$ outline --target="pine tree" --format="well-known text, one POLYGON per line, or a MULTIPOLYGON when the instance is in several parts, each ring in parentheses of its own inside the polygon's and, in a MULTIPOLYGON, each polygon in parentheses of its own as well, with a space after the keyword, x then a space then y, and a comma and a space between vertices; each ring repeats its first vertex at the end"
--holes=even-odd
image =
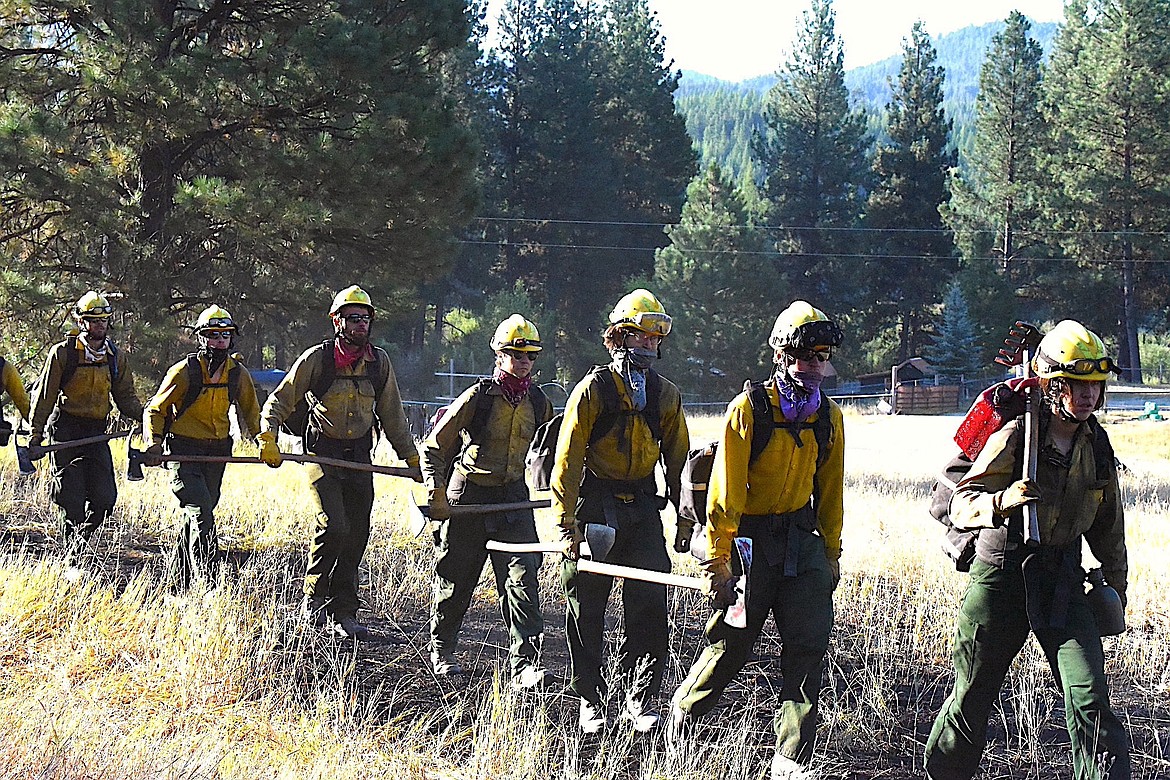
POLYGON ((0 111, 0 185, 6 201, 0 216, 3 262, 64 301, 91 287, 124 294, 124 307, 135 312, 137 337, 212 301, 245 301, 233 311, 242 320, 281 324, 271 337, 283 341, 289 328, 313 320, 335 290, 359 280, 392 312, 418 280, 441 273, 451 254, 451 233, 469 215, 473 202, 471 136, 450 111, 438 68, 441 55, 467 38, 463 3, 452 0, 415 0, 390 6, 374 0, 280 4, 252 1, 69 4, 34 0, 4 19, 0 111))
POLYGON ((917 22, 903 45, 903 61, 888 109, 888 142, 880 145, 873 164, 877 182, 868 202, 865 226, 877 232, 874 240, 877 257, 870 261, 867 286, 872 300, 878 302, 874 315, 898 326, 898 360, 904 360, 921 349, 923 329, 931 308, 939 302, 943 289, 958 265, 951 258, 952 238, 943 224, 939 209, 948 199, 946 184, 948 173, 955 164, 954 153, 947 148, 950 125, 942 107, 944 72, 935 62, 937 54, 921 22, 917 22))
POLYGON ((963 255, 962 288, 980 293, 969 298, 972 325, 984 355, 990 360, 998 349, 1004 325, 1020 315, 1021 294, 1031 297, 1044 294, 1035 284, 1039 271, 1027 261, 1029 257, 1049 257, 1052 253, 1040 207, 1046 190, 1051 186, 1040 164, 1048 130, 1041 108, 1042 48, 1030 35, 1031 23, 1015 10, 1006 18, 1004 28, 993 37, 980 73, 980 89, 975 102, 975 135, 963 167, 953 170, 950 180, 951 199, 942 208, 943 219, 954 232, 955 245, 963 255))
POLYGON ((657 251, 653 286, 671 313, 675 325, 664 349, 664 373, 704 399, 724 399, 741 387, 745 378, 760 378, 771 364, 766 340, 784 292, 766 254, 767 242, 765 233, 752 224, 742 196, 726 179, 714 163, 689 185, 679 224, 666 229, 671 245, 657 251))
POLYGON ((834 31, 834 14, 831 0, 812 0, 810 8, 804 12, 791 55, 780 72, 778 82, 766 95, 764 107, 765 130, 757 139, 754 152, 765 181, 763 192, 770 202, 769 222, 783 228, 779 249, 788 256, 775 269, 785 277, 793 295, 804 298, 831 309, 847 287, 833 282, 849 264, 833 261, 836 254, 855 254, 855 236, 846 231, 857 225, 861 207, 859 193, 866 181, 866 160, 863 115, 850 110, 844 79, 844 50, 834 31))
POLYGON ((965 296, 957 280, 948 286, 932 345, 926 351, 926 357, 940 375, 951 382, 970 380, 983 373, 982 352, 965 296))
POLYGON ((605 6, 586 0, 513 0, 504 8, 499 94, 505 97, 496 115, 501 146, 496 172, 502 197, 500 214, 507 217, 504 253, 496 267, 500 278, 523 280, 552 321, 547 327, 555 337, 554 359, 563 378, 577 376, 599 356, 598 330, 604 314, 626 290, 628 277, 652 273, 653 250, 666 242, 659 225, 675 221, 694 166, 689 139, 671 98, 678 79, 665 62, 661 35, 645 0, 624 0, 605 6))
POLYGON ((1057 40, 1046 82, 1045 102, 1055 134, 1046 168, 1057 184, 1048 210, 1067 255, 1080 261, 1081 273, 1069 262, 1053 275, 1088 294, 1071 312, 1068 297, 1061 315, 1085 319, 1088 325, 1118 338, 1118 361, 1130 382, 1142 382, 1138 335, 1145 309, 1164 306, 1165 266, 1148 262, 1165 260, 1170 207, 1170 85, 1166 65, 1170 4, 1164 0, 1077 0, 1066 5, 1066 22, 1057 40))

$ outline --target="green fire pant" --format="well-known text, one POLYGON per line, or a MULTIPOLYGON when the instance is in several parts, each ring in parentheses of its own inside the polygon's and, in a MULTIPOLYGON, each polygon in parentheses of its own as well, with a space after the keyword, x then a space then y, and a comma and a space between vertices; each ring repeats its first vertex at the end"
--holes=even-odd
MULTIPOLYGON (((485 563, 490 557, 504 623, 509 633, 511 674, 515 676, 538 660, 544 624, 539 601, 538 572, 544 556, 539 553, 488 552, 484 546, 488 540, 517 543, 539 542, 532 509, 512 512, 465 516, 442 522, 435 534, 436 568, 431 625, 432 649, 439 653, 449 653, 457 647, 460 628, 485 563)), ((500 487, 485 487, 456 479, 448 494, 452 505, 514 502, 528 500, 528 489, 523 481, 500 487)))
MULTIPOLYGON (((179 502, 183 519, 174 558, 174 580, 177 587, 187 590, 195 577, 204 577, 213 582, 218 572, 220 553, 214 512, 220 497, 222 481, 226 466, 222 463, 169 463, 172 474, 172 489, 179 502)), ((169 453, 176 455, 230 456, 232 451, 232 439, 202 441, 173 435, 168 438, 167 447, 169 453)))
MULTIPOLYGON (((956 673, 955 685, 936 720, 926 746, 926 768, 932 780, 966 780, 976 773, 986 742, 988 719, 1010 666, 1030 633, 1024 579, 1018 566, 1002 570, 976 559, 970 571, 971 579, 961 607, 952 654, 956 673)), ((1111 709, 1100 635, 1083 591, 1079 587, 1071 590, 1063 628, 1040 627, 1035 633, 1064 696, 1067 727, 1070 735, 1074 778, 1078 780, 1127 780, 1130 776, 1129 737, 1111 709), (1100 763, 1108 767, 1103 774, 1096 769, 1100 763)))
POLYGON ((329 611, 338 618, 355 615, 360 605, 358 593, 358 568, 369 540, 374 493, 373 474, 324 465, 322 475, 313 485, 318 510, 315 534, 310 546, 307 570, 304 583, 304 595, 326 599, 329 611))
POLYGON ((724 609, 716 610, 707 625, 707 645, 674 696, 675 705, 696 718, 712 711, 725 689, 747 661, 766 620, 771 613, 782 643, 780 662, 783 681, 774 722, 778 753, 805 764, 811 759, 815 740, 818 704, 824 660, 833 623, 833 585, 821 536, 793 529, 793 542, 799 545, 799 556, 795 576, 784 576, 785 556, 770 560, 757 545, 749 576, 746 628, 733 628, 724 622, 724 609))
MULTIPOLYGON (((626 578, 621 584, 624 630, 619 660, 626 696, 644 707, 660 691, 664 666, 669 650, 669 638, 666 587, 626 578)), ((614 582, 612 577, 580 572, 575 561, 564 560, 562 567, 562 580, 567 602, 566 630, 571 660, 570 688, 579 696, 594 703, 604 701, 608 688, 602 671, 606 609, 614 582)), ((580 522, 603 521, 607 515, 617 525, 614 544, 605 562, 669 573, 671 566, 660 517, 661 502, 656 496, 641 494, 628 503, 595 495, 586 496, 577 511, 580 522)))
MULTIPOLYGON (((108 443, 96 443, 50 453, 51 479, 50 492, 54 501, 61 509, 63 522, 62 531, 63 540, 68 544, 78 539, 88 539, 111 513, 118 497, 110 449, 108 443)), ((93 420, 60 413, 52 425, 52 438, 54 442, 64 442, 103 434, 106 430, 106 419, 93 420)))

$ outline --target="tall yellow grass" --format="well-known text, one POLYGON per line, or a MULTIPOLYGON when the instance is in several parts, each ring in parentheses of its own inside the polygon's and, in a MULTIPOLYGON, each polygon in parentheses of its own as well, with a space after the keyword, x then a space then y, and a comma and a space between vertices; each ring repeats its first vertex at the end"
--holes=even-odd
MULTIPOLYGON (((408 482, 379 478, 373 537, 362 572, 372 621, 387 643, 357 646, 312 635, 296 618, 300 574, 314 509, 298 467, 229 466, 218 517, 222 543, 243 564, 216 586, 173 597, 162 584, 162 568, 175 537, 176 511, 164 472, 150 469, 144 483, 121 483, 120 507, 97 541, 101 572, 76 573, 58 551, 43 477, 21 483, 7 454, 0 462, 0 512, 4 520, 0 564, 0 778, 524 778, 533 777, 758 778, 765 770, 771 744, 769 716, 775 701, 777 638, 765 635, 758 655, 728 692, 726 706, 688 741, 668 742, 663 734, 637 738, 618 727, 584 743, 575 730, 576 702, 566 695, 517 696, 494 673, 507 651, 486 632, 499 622, 493 588, 480 587, 473 610, 480 620, 465 627, 465 659, 479 671, 463 682, 436 681, 425 668, 431 556, 428 540, 410 538, 403 523, 408 482)), ((923 510, 933 473, 950 454, 955 418, 890 418, 847 416, 847 484, 842 583, 836 596, 837 622, 825 680, 816 767, 835 777, 921 777, 922 742, 949 683, 949 643, 964 581, 938 550, 939 528, 923 510)), ((1135 742, 1134 778, 1169 777, 1170 665, 1167 513, 1170 502, 1170 426, 1119 421, 1107 426, 1123 463, 1131 563, 1129 632, 1105 641, 1115 698, 1135 742)), ((986 777, 1068 777, 1067 743, 1060 739, 1059 699, 1041 654, 1030 646, 1014 668, 994 723, 986 777)), ((691 593, 672 592, 672 654, 664 700, 702 647, 703 600, 691 593)), ((554 564, 541 570, 551 666, 563 677, 563 604, 554 564)), ((713 437, 716 419, 691 420, 695 439, 713 437)), ((552 537, 551 518, 541 513, 542 533, 552 537)), ((696 570, 680 557, 678 570, 696 570)))

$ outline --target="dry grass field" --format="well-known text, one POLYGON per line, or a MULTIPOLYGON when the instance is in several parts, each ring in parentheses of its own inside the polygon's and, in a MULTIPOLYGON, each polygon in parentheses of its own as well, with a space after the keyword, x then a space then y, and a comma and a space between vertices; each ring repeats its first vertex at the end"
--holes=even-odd
MULTIPOLYGON (((312 513, 300 467, 229 466, 218 526, 231 563, 218 586, 173 597, 162 584, 164 563, 175 536, 176 512, 165 474, 155 468, 143 483, 124 483, 115 516, 96 538, 95 554, 79 573, 61 559, 43 477, 19 481, 9 449, 0 461, 0 778, 90 779, 187 778, 607 778, 752 779, 765 776, 772 742, 770 719, 778 683, 778 640, 768 634, 716 713, 685 744, 668 744, 662 733, 639 737, 617 727, 585 741, 576 732, 576 701, 561 690, 516 696, 498 678, 506 648, 493 590, 485 577, 464 629, 461 656, 470 674, 454 683, 433 678, 426 664, 431 557, 428 540, 409 538, 403 519, 408 482, 380 477, 363 597, 378 641, 358 645, 311 634, 295 618, 312 513)), ((837 622, 824 685, 817 769, 831 778, 921 778, 922 744, 950 683, 949 642, 964 581, 938 549, 939 528, 924 511, 932 474, 949 455, 956 418, 890 418, 847 415, 847 485, 842 584, 837 593, 837 622)), ((1107 427, 1124 464, 1131 574, 1128 633, 1105 641, 1114 700, 1134 742, 1135 778, 1170 778, 1170 529, 1170 425, 1112 420, 1107 427)), ((1039 650, 1030 645, 1014 667, 991 725, 992 743, 984 762, 986 778, 1065 778, 1071 776, 1061 701, 1039 650)), ((700 650, 707 608, 696 594, 672 591, 672 654, 664 698, 700 650)), ((557 568, 550 555, 542 574, 547 664, 563 679, 567 673, 557 568)), ((711 438, 717 422, 710 418, 691 421, 695 439, 711 438)), ((676 570, 695 570, 680 558, 676 570)))

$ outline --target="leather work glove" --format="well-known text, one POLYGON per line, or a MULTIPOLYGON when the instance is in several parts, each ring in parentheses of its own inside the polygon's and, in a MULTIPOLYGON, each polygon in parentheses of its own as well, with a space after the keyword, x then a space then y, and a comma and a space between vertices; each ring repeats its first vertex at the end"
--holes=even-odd
POLYGON ((1011 483, 1007 488, 993 495, 993 507, 995 514, 1004 519, 1015 510, 1028 504, 1039 500, 1041 497, 1039 488, 1034 481, 1027 479, 1022 479, 1011 483))
POLYGON ((150 467, 157 467, 162 465, 163 461, 162 444, 157 443, 144 450, 142 459, 143 465, 150 467))
POLYGON ((839 559, 829 559, 828 562, 830 572, 832 580, 832 587, 835 591, 840 581, 840 563, 839 559))
POLYGON ((694 525, 693 521, 683 519, 679 518, 677 522, 673 548, 677 553, 689 553, 694 525))
POLYGON ((705 564, 707 587, 707 593, 716 608, 724 608, 735 604, 737 597, 735 586, 736 577, 732 572, 728 562, 716 559, 705 564))
POLYGON ((411 470, 410 477, 416 483, 423 483, 424 481, 420 466, 420 461, 419 456, 415 455, 406 459, 407 468, 411 470))
POLYGON ((256 438, 260 445, 259 459, 271 468, 277 468, 283 463, 283 457, 277 445, 275 432, 269 431, 260 433, 256 438))
POLYGON ((562 525, 560 528, 562 541, 565 545, 564 555, 566 559, 573 561, 579 560, 580 556, 580 547, 584 540, 584 532, 574 520, 573 525, 562 525))
POLYGON ((429 509, 428 516, 430 520, 436 522, 448 520, 451 516, 451 506, 446 495, 445 490, 435 490, 430 492, 429 501, 429 509))
POLYGON ((47 454, 44 449, 40 439, 30 440, 27 448, 28 456, 31 461, 36 461, 42 459, 47 454))

